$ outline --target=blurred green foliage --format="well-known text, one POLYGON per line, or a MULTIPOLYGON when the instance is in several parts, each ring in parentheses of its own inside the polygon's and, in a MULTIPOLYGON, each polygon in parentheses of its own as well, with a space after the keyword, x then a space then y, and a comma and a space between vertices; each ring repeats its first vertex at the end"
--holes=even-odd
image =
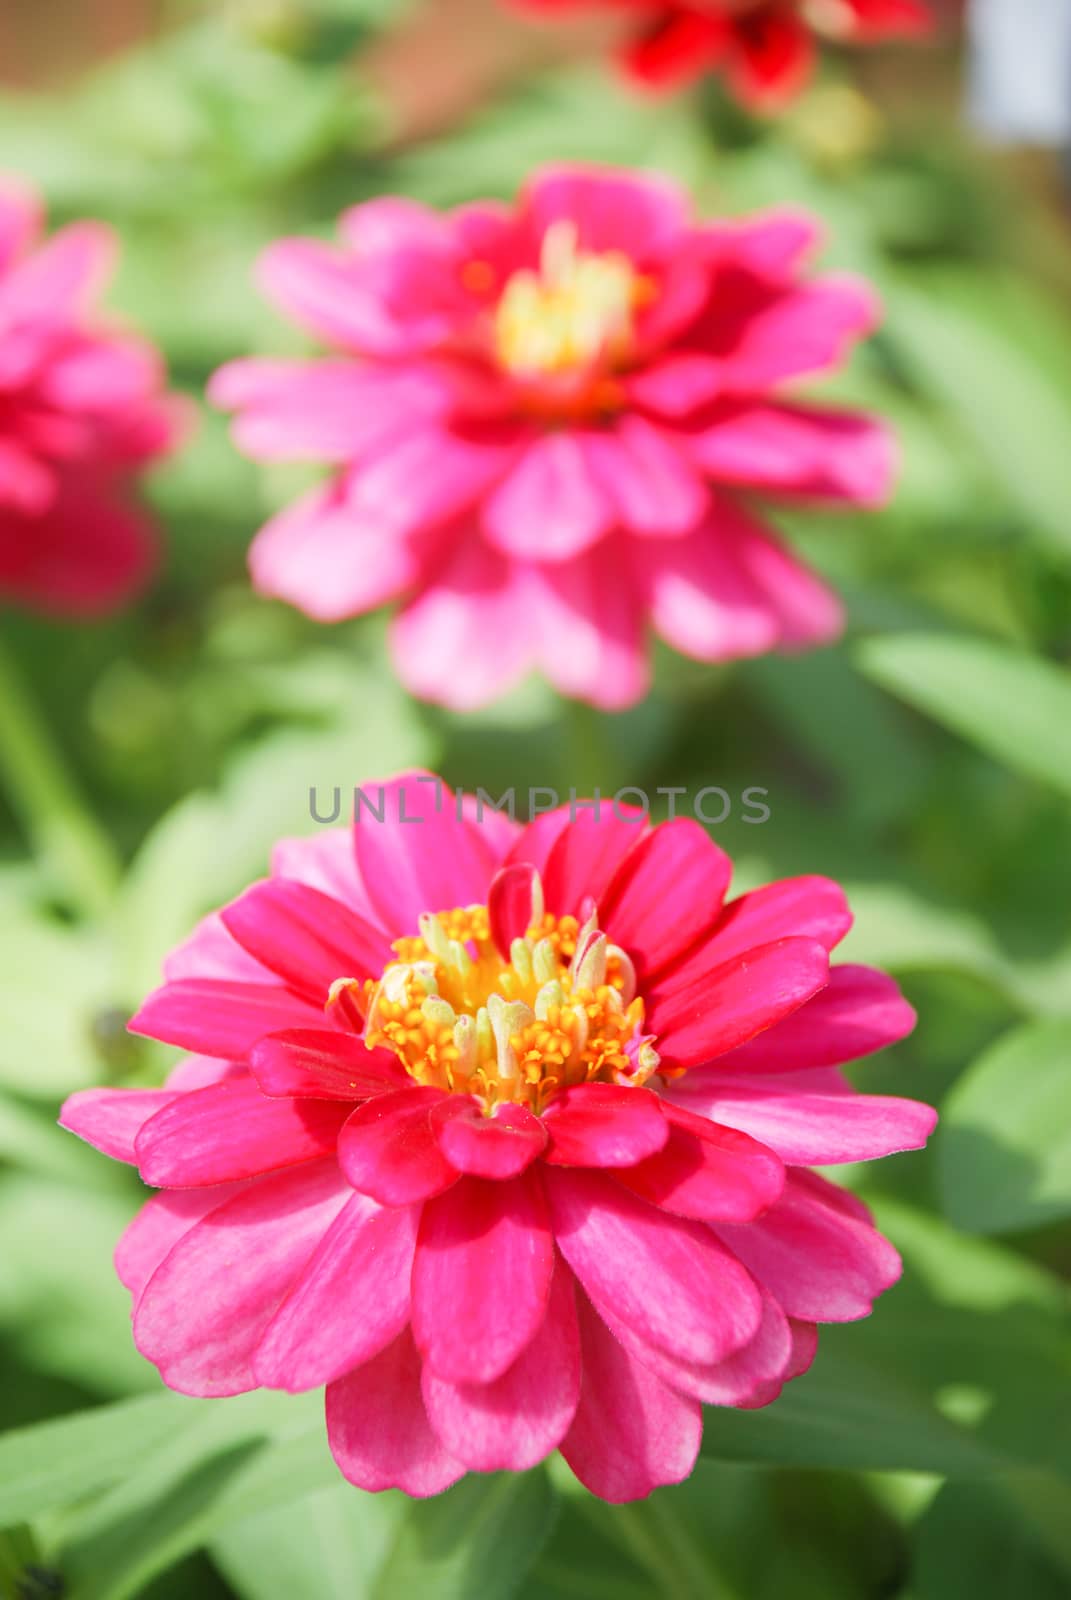
POLYGON ((597 69, 571 67, 527 83, 438 141, 397 149, 360 71, 362 46, 393 14, 387 0, 320 0, 200 14, 60 96, 0 101, 3 162, 42 184, 56 217, 102 214, 122 230, 125 258, 112 303, 163 345, 177 382, 196 397, 216 363, 245 351, 301 348, 249 286, 256 252, 280 232, 327 230, 340 207, 379 192, 405 192, 440 205, 512 190, 536 161, 565 157, 659 166, 691 183, 703 209, 811 206, 828 224, 828 263, 866 272, 887 298, 886 327, 832 389, 892 416, 905 447, 901 494, 879 515, 784 514, 791 537, 848 597, 852 626, 844 645, 799 661, 771 659, 714 671, 660 653, 655 693, 637 710, 613 719, 562 704, 537 682, 465 720, 409 702, 389 676, 381 619, 325 629, 251 595, 243 571, 248 538, 298 479, 244 463, 205 408, 189 450, 150 484, 168 539, 163 576, 141 607, 107 625, 67 631, 26 617, 4 618, 10 649, 124 864, 101 915, 81 916, 55 859, 26 855, 14 814, 3 813, 0 1132, 0 1595, 80 1600, 149 1596, 328 1597, 669 1596, 738 1600, 1045 1600, 1071 1592, 1071 1347, 1065 1311, 1071 1212, 1071 755, 1071 332, 1051 286, 1068 280, 1067 235, 958 130, 950 86, 902 120, 860 108, 832 75, 779 127, 754 126, 710 94, 639 106, 597 69), (307 797, 421 762, 468 788, 766 787, 773 816, 759 829, 734 814, 716 832, 738 860, 740 886, 804 870, 845 880, 858 916, 845 955, 894 970, 922 1013, 915 1037, 859 1071, 860 1083, 941 1104, 943 1121, 929 1152, 838 1173, 864 1193, 906 1258, 906 1278, 865 1325, 826 1332, 816 1369, 766 1412, 709 1413, 703 1459, 690 1483, 618 1512, 590 1500, 558 1466, 519 1478, 473 1478, 428 1505, 362 1495, 341 1483, 327 1453, 317 1399, 259 1395, 212 1405, 169 1395, 134 1351, 109 1253, 140 1198, 136 1181, 54 1128, 59 1099, 90 1082, 156 1083, 169 1053, 124 1034, 123 1022, 193 920, 262 872, 275 837, 312 830, 307 797))

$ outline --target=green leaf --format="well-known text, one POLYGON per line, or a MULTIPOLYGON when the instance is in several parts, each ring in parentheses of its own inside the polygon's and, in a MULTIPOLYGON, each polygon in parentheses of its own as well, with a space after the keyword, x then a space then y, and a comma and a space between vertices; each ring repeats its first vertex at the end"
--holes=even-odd
POLYGON ((407 1504, 401 1494, 365 1494, 339 1478, 338 1483, 290 1504, 273 1507, 225 1527, 210 1543, 211 1557, 243 1600, 278 1600, 279 1594, 316 1596, 318 1600, 370 1600, 378 1568, 386 1557, 407 1504))
POLYGON ((1071 1215, 1071 1020, 1052 1020, 1022 1027, 1002 1038, 963 1074, 945 1103, 937 1147, 943 1210, 953 1223, 974 1232, 1003 1232, 1034 1227, 1071 1215))
MULTIPOLYGON (((946 1484, 918 1523, 913 1571, 914 1600, 1008 1600, 1012 1596, 1032 1600, 1066 1600, 1070 1569, 1053 1557, 1043 1530, 1039 1530, 1021 1504, 1037 1487, 1028 1480, 1010 1479, 981 1484, 946 1484)), ((1071 1518, 1071 1500, 1064 1498, 1063 1518, 1071 1518)))
POLYGON ((195 1423, 165 1452, 157 1452, 85 1512, 73 1515, 55 1558, 67 1577, 69 1600, 124 1600, 141 1594, 148 1580, 205 1544, 229 1523, 298 1499, 310 1491, 337 1484, 338 1475, 327 1446, 320 1395, 295 1396, 257 1393, 219 1403, 199 1402, 195 1423))
POLYGON ((862 1349, 852 1350, 845 1339, 824 1328, 819 1355, 811 1372, 789 1385, 778 1400, 762 1411, 708 1410, 702 1452, 708 1458, 757 1464, 970 1475, 994 1470, 999 1459, 964 1430, 942 1417, 927 1396, 895 1374, 882 1371, 862 1349))
POLYGON ((373 1600, 395 1600, 402 1595, 420 1596, 422 1600, 502 1600, 515 1593, 543 1546, 551 1528, 555 1511, 555 1496, 545 1471, 540 1468, 525 1474, 470 1475, 436 1500, 410 1502, 372 1591, 373 1600))
POLYGON ((1071 676, 1051 664, 1005 645, 973 637, 919 633, 875 638, 862 645, 859 654, 861 669, 880 684, 1012 769, 1071 795, 1071 742, 1060 734, 1071 726, 1071 676))
POLYGON ((95 1408, 75 1415, 8 1432, 0 1440, 0 1526, 28 1520, 137 1473, 140 1467, 158 1450, 170 1447, 192 1420, 198 1403, 169 1393, 95 1408))
POLYGON ((1027 285, 990 273, 940 270, 917 275, 912 285, 902 282, 891 297, 889 324, 899 350, 920 382, 973 442, 1010 502, 1018 507, 1046 542, 1065 555, 1071 545, 1071 460, 1066 445, 1071 422, 1071 349, 1064 319, 1027 285))

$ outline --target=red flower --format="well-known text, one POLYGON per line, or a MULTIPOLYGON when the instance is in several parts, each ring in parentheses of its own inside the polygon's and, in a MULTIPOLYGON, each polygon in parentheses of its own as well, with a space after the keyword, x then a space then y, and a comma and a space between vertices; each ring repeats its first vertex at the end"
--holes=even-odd
POLYGON ((148 517, 134 504, 130 491, 140 469, 175 446, 180 420, 178 405, 163 392, 164 375, 157 351, 105 321, 93 304, 110 272, 117 245, 110 230, 100 222, 76 223, 40 243, 41 217, 35 197, 13 180, 0 177, 0 598, 58 615, 90 615, 111 610, 129 600, 148 578, 156 559, 156 537, 148 517))
MULTIPOLYGON (((813 65, 815 35, 840 42, 869 43, 900 35, 920 35, 932 30, 934 18, 926 0, 601 0, 635 14, 641 31, 623 47, 622 59, 628 73, 642 84, 657 88, 675 87, 714 70, 725 74, 735 95, 746 104, 761 109, 772 109, 794 96, 809 78, 813 65)), ((595 4, 600 0, 521 0, 530 8, 552 13, 595 4)))
POLYGON ((593 1493, 621 1502, 688 1475, 700 1443, 701 1405, 762 1406, 811 1363, 818 1323, 856 1320, 899 1275, 899 1260, 860 1202, 807 1169, 922 1145, 936 1120, 928 1106, 855 1093, 838 1068, 907 1034, 915 1018, 889 978, 862 966, 830 966, 829 954, 851 922, 841 891, 825 878, 790 879, 725 903, 730 861, 692 820, 650 828, 637 812, 549 813, 526 828, 457 816, 450 793, 417 774, 385 786, 380 820, 278 847, 271 876, 205 922, 167 964, 167 980, 134 1018, 134 1030, 197 1051, 160 1091, 91 1089, 68 1100, 62 1122, 160 1189, 122 1239, 116 1264, 134 1299, 134 1340, 174 1389, 197 1395, 232 1395, 260 1385, 298 1391, 325 1385, 329 1442, 343 1474, 364 1488, 435 1494, 470 1469, 528 1468, 557 1447, 593 1493))

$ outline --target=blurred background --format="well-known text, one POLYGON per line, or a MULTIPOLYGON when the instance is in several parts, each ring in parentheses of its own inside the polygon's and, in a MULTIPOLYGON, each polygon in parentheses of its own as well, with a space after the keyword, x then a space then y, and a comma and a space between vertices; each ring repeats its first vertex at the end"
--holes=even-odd
POLYGON ((675 99, 638 99, 604 62, 621 24, 612 9, 549 28, 486 0, 231 0, 8 0, 0 14, 0 165, 41 187, 53 221, 99 216, 120 230, 124 257, 109 305, 156 340, 199 415, 190 445, 146 485, 167 541, 160 577, 138 605, 109 622, 68 627, 5 611, 3 642, 56 747, 36 754, 66 799, 68 827, 50 825, 18 793, 0 803, 0 1585, 3 1600, 398 1597, 707 1596, 721 1600, 1056 1600, 1071 1593, 1071 1229, 1071 231, 1064 150, 1071 81, 1066 2, 976 6, 972 59, 963 6, 946 6, 938 44, 828 55, 811 89, 777 121, 752 119, 711 83, 675 99), (765 1413, 709 1413, 702 1461, 689 1484, 657 1494, 632 1521, 611 1517, 556 1473, 467 1481, 436 1503, 362 1495, 340 1482, 325 1451, 316 1396, 195 1403, 170 1396, 134 1350, 110 1252, 143 1193, 135 1179, 54 1127, 59 1101, 80 1086, 160 1082, 168 1052, 125 1034, 125 1021, 193 920, 262 873, 275 837, 313 830, 308 798, 419 762, 470 788, 765 787, 772 817, 758 828, 735 811, 715 833, 739 861, 738 887, 802 871, 844 880, 858 918, 845 955, 892 969, 921 1013, 915 1037, 858 1070, 860 1084, 938 1103, 943 1121, 928 1151, 836 1174, 862 1192, 907 1260, 906 1278, 864 1325, 825 1332, 816 1368, 765 1413), (310 475, 245 462, 200 399, 207 374, 232 355, 304 348, 250 286, 257 252, 281 233, 327 233, 342 207, 387 192, 442 205, 512 192, 535 163, 565 158, 659 167, 687 183, 706 214, 790 204, 815 210, 829 235, 823 264, 864 272, 886 300, 883 330, 827 390, 893 419, 905 452, 900 493, 882 514, 781 513, 779 525, 849 602, 849 635, 834 650, 713 669, 659 653, 654 693, 636 710, 613 717, 562 702, 534 679, 491 710, 463 719, 408 700, 389 674, 382 616, 326 629, 250 592, 244 558, 251 535, 310 475))

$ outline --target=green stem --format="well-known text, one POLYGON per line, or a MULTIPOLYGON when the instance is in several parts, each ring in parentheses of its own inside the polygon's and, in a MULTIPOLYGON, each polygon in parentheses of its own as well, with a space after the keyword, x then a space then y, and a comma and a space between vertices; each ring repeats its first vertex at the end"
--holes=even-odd
POLYGON ((96 915, 109 907, 121 870, 113 846, 88 810, 27 691, 18 666, 0 639, 0 775, 11 804, 44 867, 51 872, 77 909, 96 915))
POLYGON ((681 1517, 663 1494, 657 1493, 646 1500, 614 1506, 611 1513, 618 1532, 634 1557, 647 1571, 666 1600, 740 1600, 735 1590, 714 1565, 706 1548, 695 1536, 690 1524, 681 1517))

